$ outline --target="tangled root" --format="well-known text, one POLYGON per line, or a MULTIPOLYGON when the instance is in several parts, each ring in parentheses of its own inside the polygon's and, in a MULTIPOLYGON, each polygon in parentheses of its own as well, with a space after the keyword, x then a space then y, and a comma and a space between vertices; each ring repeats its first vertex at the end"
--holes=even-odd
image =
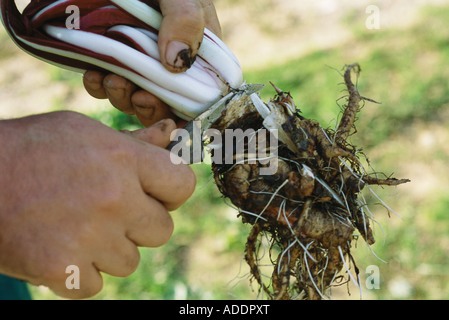
MULTIPOLYGON (((363 99, 351 79, 352 71, 358 76, 360 69, 358 63, 346 67, 344 79, 348 91, 347 102, 340 122, 335 130, 322 128, 318 122, 303 117, 297 109, 290 94, 275 88, 278 94, 266 105, 278 123, 280 143, 277 148, 277 169, 273 175, 260 175, 261 169, 268 165, 259 159, 230 164, 213 164, 214 178, 219 189, 238 209, 243 222, 251 224, 252 228, 246 243, 245 259, 250 268, 251 274, 263 292, 271 299, 319 299, 328 297, 329 290, 335 282, 342 281, 340 271, 346 267, 348 277, 355 282, 359 282, 349 271, 349 264, 353 264, 357 277, 358 271, 350 252, 354 231, 357 230, 369 245, 375 242, 370 225, 370 217, 365 211, 366 204, 359 200, 359 194, 366 185, 383 185, 394 186, 410 181, 391 178, 383 179, 367 174, 360 162, 358 149, 347 141, 348 137, 355 132, 354 124, 363 99), (271 276, 268 280, 261 274, 262 238, 269 238, 269 256, 273 267, 271 276)), ((224 130, 235 128, 259 130, 267 126, 267 118, 263 118, 252 97, 244 96, 239 100, 230 102, 224 115, 215 127, 224 134, 224 130)), ((246 155, 246 161, 252 156, 246 155)))

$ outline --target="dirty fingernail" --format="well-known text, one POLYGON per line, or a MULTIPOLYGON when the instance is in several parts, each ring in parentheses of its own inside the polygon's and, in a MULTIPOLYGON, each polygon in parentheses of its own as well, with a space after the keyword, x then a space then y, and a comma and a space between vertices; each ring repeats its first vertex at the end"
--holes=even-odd
POLYGON ((103 87, 103 82, 102 84, 103 79, 97 75, 91 72, 85 72, 83 76, 83 80, 85 84, 86 84, 91 88, 97 90, 95 89, 99 89, 103 87))
POLYGON ((166 119, 164 119, 159 121, 153 125, 152 126, 153 128, 157 128, 161 130, 163 132, 167 129, 168 123, 167 125, 166 119))
POLYGON ((139 105, 135 105, 136 115, 137 113, 137 115, 150 120, 151 119, 154 117, 156 111, 154 107, 144 107, 139 105))
POLYGON ((195 57, 192 57, 192 51, 188 45, 184 43, 177 41, 171 41, 167 46, 166 55, 166 59, 167 63, 177 69, 187 69, 191 67, 195 60, 195 57))
POLYGON ((111 87, 107 87, 105 88, 108 96, 109 97, 113 99, 122 99, 124 98, 126 93, 125 90, 126 89, 111 87))

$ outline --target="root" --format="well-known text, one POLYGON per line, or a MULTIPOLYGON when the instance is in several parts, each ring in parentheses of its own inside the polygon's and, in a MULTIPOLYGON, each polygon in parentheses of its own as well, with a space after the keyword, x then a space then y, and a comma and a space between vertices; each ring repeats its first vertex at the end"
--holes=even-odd
POLYGON ((400 179, 392 178, 382 179, 366 176, 362 178, 365 183, 372 185, 379 185, 396 186, 405 183, 410 182, 410 180, 408 179, 400 179))
MULTIPOLYGON (((360 152, 346 140, 355 132, 356 116, 360 109, 360 103, 371 100, 361 97, 351 78, 352 73, 359 75, 360 67, 357 63, 346 67, 344 78, 348 93, 346 107, 336 130, 324 129, 315 121, 307 119, 294 111, 295 105, 289 93, 284 92, 275 86, 276 95, 265 108, 270 111, 264 119, 253 104, 254 98, 243 97, 237 101, 231 101, 224 115, 215 128, 223 132, 228 128, 252 129, 259 133, 265 126, 278 128, 280 140, 277 148, 276 171, 271 175, 260 175, 261 170, 266 164, 259 160, 249 163, 241 162, 221 165, 213 164, 214 178, 222 194, 238 207, 243 222, 253 225, 246 244, 245 259, 249 266, 252 277, 258 284, 260 292, 264 292, 271 299, 281 300, 302 298, 307 299, 329 299, 331 287, 343 277, 359 286, 358 270, 350 253, 354 230, 358 231, 369 245, 375 241, 369 222, 374 221, 361 192, 366 186, 388 210, 392 211, 372 190, 369 185, 395 186, 408 182, 408 179, 396 179, 392 177, 381 179, 367 173, 358 158, 360 152), (268 251, 272 263, 271 282, 265 283, 261 271, 261 257, 262 235, 267 235, 270 243, 268 251), (355 270, 355 277, 350 270, 351 262, 355 270), (346 269, 345 277, 338 275, 346 269)), ((247 155, 246 159, 256 159, 247 155)))
POLYGON ((361 98, 358 91, 356 87, 352 82, 351 77, 351 71, 355 71, 357 77, 361 70, 359 64, 352 64, 347 66, 346 70, 344 74, 344 79, 349 95, 347 106, 340 121, 337 131, 336 140, 341 142, 347 139, 353 127, 357 114, 359 110, 359 105, 361 98))
POLYGON ((247 239, 245 254, 245 259, 249 266, 253 278, 257 281, 258 285, 262 288, 269 297, 271 293, 267 287, 263 282, 258 265, 258 246, 261 244, 258 241, 259 233, 260 235, 262 229, 258 223, 253 225, 253 226, 247 239))

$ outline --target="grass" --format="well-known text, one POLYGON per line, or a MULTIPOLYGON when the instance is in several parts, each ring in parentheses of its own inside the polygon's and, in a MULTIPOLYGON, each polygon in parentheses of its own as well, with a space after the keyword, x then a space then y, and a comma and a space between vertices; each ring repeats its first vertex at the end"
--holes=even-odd
MULTIPOLYGON (((318 50, 280 65, 272 64, 256 70, 244 70, 247 82, 267 83, 272 80, 278 87, 291 92, 298 106, 306 117, 315 119, 324 125, 334 126, 340 112, 339 98, 344 96, 341 71, 346 63, 360 62, 362 70, 358 84, 361 94, 381 103, 366 103, 357 122, 358 134, 352 138, 355 145, 362 146, 375 169, 390 174, 393 170, 397 177, 412 178, 412 184, 394 190, 376 189, 385 201, 398 211, 402 219, 396 217, 380 206, 372 206, 373 211, 382 228, 375 227, 376 243, 373 247, 374 252, 388 263, 382 262, 371 253, 360 239, 354 251, 361 273, 362 284, 367 275, 366 266, 378 265, 381 275, 381 285, 379 290, 364 290, 365 299, 449 299, 449 197, 445 189, 449 153, 445 144, 449 136, 448 114, 449 98, 449 67, 448 27, 449 6, 441 7, 426 7, 417 21, 406 29, 389 29, 369 31, 361 29, 364 24, 357 15, 349 12, 345 20, 353 31, 353 39, 331 49, 318 50), (432 143, 420 140, 426 131, 437 142, 432 143), (433 184, 424 182, 434 176, 433 184), (434 134, 435 128, 439 128, 438 135, 434 134)), ((207 299, 251 298, 255 297, 247 280, 238 283, 236 276, 246 274, 242 257, 248 227, 241 224, 235 211, 225 206, 211 178, 210 168, 205 165, 195 165, 194 169, 198 178, 198 187, 193 197, 180 209, 173 213, 176 228, 172 240, 165 246, 155 249, 141 249, 142 263, 132 276, 122 279, 105 276, 105 289, 95 298, 102 299, 207 299)), ((96 118, 118 129, 134 128, 138 125, 134 118, 112 111, 105 114, 91 114, 96 118)), ((34 298, 54 297, 49 292, 33 287, 34 298)), ((338 298, 346 298, 347 286, 342 286, 334 296, 338 298)), ((265 99, 274 95, 274 90, 268 87, 261 92, 265 99)), ((358 298, 358 289, 350 288, 353 298, 358 298)), ((54 74, 58 81, 69 81, 59 74, 54 74)))

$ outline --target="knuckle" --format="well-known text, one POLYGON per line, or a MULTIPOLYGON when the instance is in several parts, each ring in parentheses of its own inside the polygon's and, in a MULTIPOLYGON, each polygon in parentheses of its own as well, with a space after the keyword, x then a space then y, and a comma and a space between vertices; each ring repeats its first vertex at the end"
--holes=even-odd
POLYGON ((86 281, 81 280, 80 288, 78 290, 74 289, 70 290, 71 294, 72 294, 79 296, 75 298, 88 298, 92 297, 96 295, 102 290, 103 286, 103 280, 102 276, 98 273, 96 276, 91 278, 86 281))
POLYGON ((93 282, 86 285, 82 286, 81 285, 79 289, 68 289, 64 287, 58 290, 59 289, 53 289, 54 292, 60 296, 71 299, 85 299, 93 297, 98 294, 102 290, 103 286, 103 282, 93 282))
POLYGON ((134 273, 138 266, 140 262, 140 256, 139 252, 135 246, 133 247, 135 248, 126 251, 128 252, 122 254, 122 261, 123 265, 121 269, 121 273, 116 276, 122 277, 126 277, 134 273))
POLYGON ((188 200, 194 192, 196 187, 196 177, 193 171, 189 166, 185 165, 179 165, 185 168, 177 177, 177 187, 174 191, 173 203, 167 206, 170 211, 174 210, 178 208, 188 200))
POLYGON ((69 265, 63 263, 61 264, 49 265, 46 274, 42 274, 40 279, 37 283, 47 286, 58 296, 71 299, 83 299, 93 297, 101 291, 103 287, 103 280, 101 275, 98 271, 87 265, 83 265, 79 267, 77 272, 70 273, 73 271, 67 269, 69 265), (74 285, 73 282, 78 282, 78 285, 74 285))
POLYGON ((202 33, 204 25, 204 14, 202 5, 196 1, 183 1, 181 5, 177 6, 175 10, 171 11, 170 12, 171 17, 175 20, 177 25, 182 27, 182 29, 186 35, 202 33))
POLYGON ((191 168, 187 166, 187 168, 185 176, 185 181, 184 179, 185 184, 186 200, 192 195, 195 189, 196 185, 196 177, 192 169, 191 168))
POLYGON ((212 1, 210 0, 199 0, 200 4, 204 11, 215 11, 215 7, 212 1))
POLYGON ((153 243, 152 243, 151 247, 159 247, 167 243, 170 239, 173 233, 174 229, 174 223, 172 218, 168 212, 164 215, 163 229, 160 233, 158 237, 153 239, 153 243))
POLYGON ((202 13, 203 7, 196 1, 184 1, 180 7, 179 5, 179 10, 178 12, 180 17, 186 18, 192 21, 199 18, 202 18, 202 13))
POLYGON ((97 202, 95 206, 98 212, 111 213, 121 211, 119 210, 123 205, 123 196, 124 192, 123 188, 124 188, 121 184, 114 182, 110 182, 103 190, 99 191, 100 195, 93 200, 97 202))

